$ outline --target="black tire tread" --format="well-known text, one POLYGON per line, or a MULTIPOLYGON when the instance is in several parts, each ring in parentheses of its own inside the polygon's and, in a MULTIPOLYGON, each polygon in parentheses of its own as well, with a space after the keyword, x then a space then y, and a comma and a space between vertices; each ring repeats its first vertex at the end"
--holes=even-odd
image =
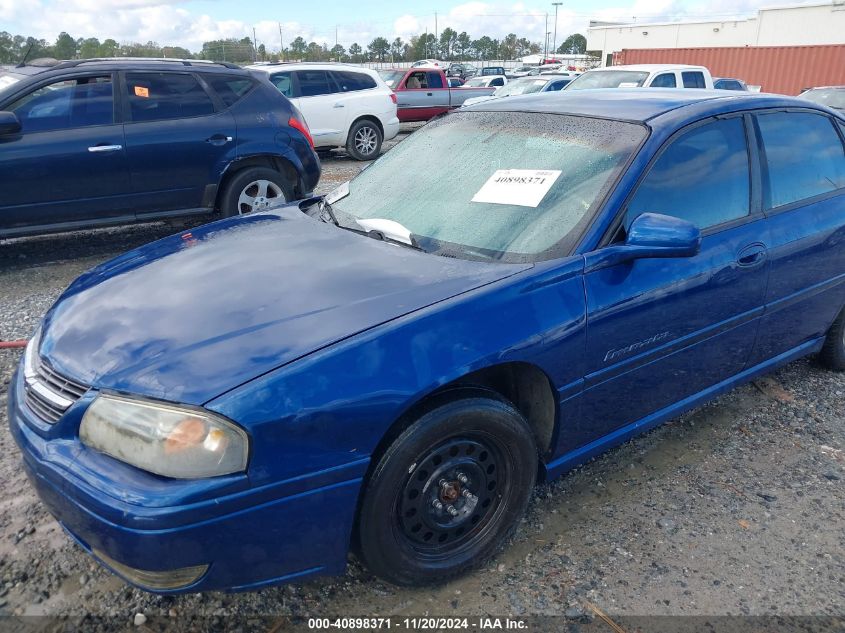
POLYGON ((818 356, 820 362, 827 368, 834 371, 845 371, 845 343, 843 340, 843 334, 845 331, 845 307, 839 315, 832 325, 828 332, 825 342, 818 356))

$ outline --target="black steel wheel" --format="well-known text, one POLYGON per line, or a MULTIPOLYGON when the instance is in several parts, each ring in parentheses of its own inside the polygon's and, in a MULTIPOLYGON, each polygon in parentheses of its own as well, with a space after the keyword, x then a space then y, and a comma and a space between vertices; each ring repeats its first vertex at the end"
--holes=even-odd
POLYGON ((485 561, 512 531, 526 508, 537 470, 537 451, 531 431, 523 417, 510 403, 491 397, 463 397, 432 408, 401 434, 382 456, 369 479, 360 511, 358 540, 361 556, 374 573, 394 583, 408 585, 444 581, 485 561))
POLYGON ((827 334, 824 345, 819 355, 819 358, 823 365, 832 370, 837 371, 845 371, 845 307, 839 315, 832 325, 827 334))

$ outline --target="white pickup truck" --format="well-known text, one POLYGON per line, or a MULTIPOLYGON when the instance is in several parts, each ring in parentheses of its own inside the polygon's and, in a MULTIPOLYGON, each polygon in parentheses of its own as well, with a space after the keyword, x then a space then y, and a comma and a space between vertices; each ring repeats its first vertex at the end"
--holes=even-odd
POLYGON ((630 88, 634 87, 655 88, 687 88, 714 89, 713 80, 708 69, 702 66, 658 64, 641 64, 639 65, 623 65, 598 68, 585 72, 568 84, 564 90, 573 90, 599 88, 630 88))

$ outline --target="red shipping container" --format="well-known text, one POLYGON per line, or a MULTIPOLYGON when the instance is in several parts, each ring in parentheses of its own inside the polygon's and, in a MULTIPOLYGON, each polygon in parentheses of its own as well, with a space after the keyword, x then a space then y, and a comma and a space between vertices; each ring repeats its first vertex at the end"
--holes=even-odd
POLYGON ((700 65, 708 68, 714 77, 726 77, 743 79, 747 84, 761 86, 761 91, 766 92, 794 95, 809 87, 832 85, 845 85, 845 44, 838 45, 787 46, 735 47, 713 47, 666 49, 625 49, 613 55, 614 65, 655 63, 700 65))

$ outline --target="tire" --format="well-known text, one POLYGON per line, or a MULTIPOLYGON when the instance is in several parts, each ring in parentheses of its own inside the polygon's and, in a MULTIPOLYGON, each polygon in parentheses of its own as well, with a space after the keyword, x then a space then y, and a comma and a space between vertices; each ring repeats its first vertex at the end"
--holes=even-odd
POLYGON ((220 207, 223 217, 233 217, 254 211, 261 211, 277 204, 294 200, 293 187, 287 183, 283 174, 274 169, 266 167, 250 167, 236 173, 227 185, 222 197, 220 207))
POLYGON ((372 121, 367 119, 363 119, 356 122, 352 127, 347 138, 346 149, 349 154, 358 161, 368 161, 373 160, 379 156, 383 139, 383 135, 378 125, 372 121))
POLYGON ((473 393, 434 407, 409 426, 388 448, 375 467, 365 488, 358 521, 358 551, 363 561, 373 573, 392 583, 409 586, 443 582, 484 563, 512 533, 526 509, 537 474, 538 454, 531 430, 522 415, 509 402, 473 393))
POLYGON ((819 359, 823 365, 829 369, 836 371, 845 371, 845 307, 839 315, 832 325, 828 332, 822 349, 819 355, 819 359))

